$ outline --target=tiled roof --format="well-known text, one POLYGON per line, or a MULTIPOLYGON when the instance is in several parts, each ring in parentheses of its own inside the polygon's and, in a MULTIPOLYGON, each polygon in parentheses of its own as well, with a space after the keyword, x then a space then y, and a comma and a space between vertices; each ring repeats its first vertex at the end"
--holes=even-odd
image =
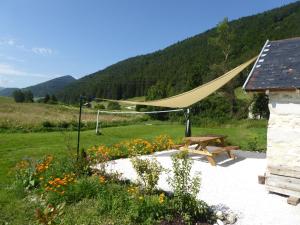
POLYGON ((294 90, 300 88, 300 37, 297 38, 274 41, 268 41, 263 48, 259 57, 257 60, 244 85, 244 89, 247 91, 253 91, 276 90, 294 90))

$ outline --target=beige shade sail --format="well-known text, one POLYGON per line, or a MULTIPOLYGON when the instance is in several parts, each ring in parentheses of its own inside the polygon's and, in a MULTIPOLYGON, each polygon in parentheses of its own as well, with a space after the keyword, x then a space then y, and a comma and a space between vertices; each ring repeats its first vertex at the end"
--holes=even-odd
POLYGON ((122 103, 129 104, 138 105, 155 106, 159 107, 178 108, 185 108, 190 106, 200 101, 205 98, 219 89, 235 77, 242 71, 252 63, 254 62, 257 57, 255 57, 240 65, 221 76, 209 82, 191 90, 177 95, 162 99, 158 100, 138 102, 138 101, 115 100, 111 99, 103 99, 103 100, 122 103))

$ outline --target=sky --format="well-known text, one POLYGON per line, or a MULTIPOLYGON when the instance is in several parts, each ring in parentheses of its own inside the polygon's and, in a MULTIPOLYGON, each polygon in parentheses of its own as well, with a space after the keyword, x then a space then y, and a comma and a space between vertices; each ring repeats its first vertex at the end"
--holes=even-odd
POLYGON ((288 0, 174 0, 46 0, 0 0, 0 87, 15 87, 22 88, 65 75, 71 75, 75 78, 79 78, 102 69, 121 60, 138 55, 149 53, 166 47, 177 42, 205 31, 215 26, 226 16, 231 20, 261 12, 293 2, 288 0))

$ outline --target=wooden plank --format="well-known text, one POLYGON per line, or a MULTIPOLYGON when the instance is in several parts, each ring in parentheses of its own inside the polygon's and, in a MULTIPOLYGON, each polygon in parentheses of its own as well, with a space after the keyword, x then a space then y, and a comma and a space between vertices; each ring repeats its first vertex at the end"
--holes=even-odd
POLYGON ((277 187, 282 188, 284 189, 293 191, 298 192, 300 193, 300 185, 286 182, 279 181, 275 181, 268 178, 267 178, 265 182, 266 185, 269 186, 277 187))
POLYGON ((291 177, 278 175, 272 174, 267 173, 267 179, 271 181, 277 182, 281 182, 295 184, 299 185, 300 188, 300 179, 298 178, 291 177))
POLYGON ((295 206, 300 202, 300 198, 295 197, 291 196, 287 199, 287 203, 295 206))
POLYGON ((282 166, 278 165, 280 166, 268 166, 267 170, 272 174, 280 175, 285 176, 293 177, 297 178, 300 178, 300 167, 295 167, 291 168, 291 167, 282 166))
POLYGON ((297 197, 300 198, 300 192, 289 190, 282 188, 278 187, 268 186, 266 184, 266 189, 271 192, 279 193, 284 195, 297 197))
POLYGON ((212 166, 216 166, 216 163, 213 157, 209 156, 207 156, 207 159, 212 166))
POLYGON ((189 149, 185 149, 189 151, 188 152, 202 155, 207 156, 213 156, 210 152, 206 151, 195 150, 189 149))
POLYGON ((239 146, 224 146, 226 147, 222 147, 212 150, 211 153, 216 154, 217 154, 228 151, 234 150, 238 150, 239 148, 239 146))

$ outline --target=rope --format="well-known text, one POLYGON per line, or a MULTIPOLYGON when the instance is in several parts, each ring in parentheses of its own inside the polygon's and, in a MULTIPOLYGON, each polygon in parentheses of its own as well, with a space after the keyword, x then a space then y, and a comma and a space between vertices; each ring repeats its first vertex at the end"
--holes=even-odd
POLYGON ((172 110, 168 110, 154 111, 143 112, 131 111, 102 111, 98 110, 99 113, 110 114, 154 114, 158 113, 175 112, 184 111, 184 109, 176 109, 172 110))

